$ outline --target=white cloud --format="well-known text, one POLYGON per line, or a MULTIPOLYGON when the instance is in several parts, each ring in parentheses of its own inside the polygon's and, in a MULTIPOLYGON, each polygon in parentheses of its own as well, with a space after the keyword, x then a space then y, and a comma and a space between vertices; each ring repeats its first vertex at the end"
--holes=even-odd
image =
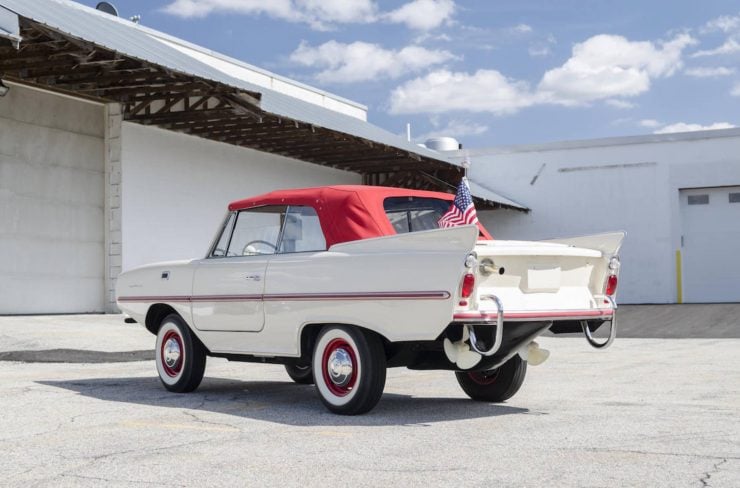
POLYGON ((373 0, 356 0, 349 2, 345 0, 296 0, 295 2, 298 7, 312 16, 322 21, 334 23, 366 23, 375 20, 377 7, 373 0))
POLYGON ((662 124, 658 121, 654 119, 644 119, 639 121, 639 125, 642 127, 649 128, 656 128, 661 126, 662 124))
POLYGON ((275 17, 293 21, 297 19, 299 14, 293 10, 292 0, 276 0, 269 2, 263 2, 259 0, 175 0, 165 6, 163 10, 168 13, 181 17, 187 18, 192 17, 204 17, 214 12, 220 11, 249 14, 266 14, 275 17))
POLYGON ((653 78, 670 76, 682 66, 682 53, 684 48, 696 42, 693 38, 686 34, 682 34, 670 41, 661 43, 660 47, 648 41, 641 42, 631 41, 621 36, 609 35, 598 35, 574 46, 571 58, 561 66, 545 73, 538 87, 540 94, 551 102, 566 105, 581 105, 597 100, 619 96, 624 97, 636 96, 647 91, 653 78))
POLYGON ((530 33, 534 30, 533 29, 530 25, 522 23, 511 28, 512 31, 516 33, 523 34, 530 33))
POLYGON ((652 79, 671 76, 682 67, 682 55, 685 48, 696 42, 690 35, 681 34, 669 41, 659 43, 630 41, 622 36, 598 35, 574 46, 571 57, 561 66, 546 72, 534 90, 527 82, 507 78, 498 71, 481 69, 474 73, 439 70, 406 82, 392 91, 390 99, 390 112, 395 113, 441 113, 453 111, 488 112, 495 114, 509 114, 529 106, 552 104, 571 106, 582 106, 600 100, 615 108, 632 108, 632 103, 624 99, 639 95, 649 90, 652 79))
POLYGON ((724 15, 716 18, 706 23, 700 30, 703 34, 718 32, 726 34, 725 41, 720 45, 712 49, 707 49, 698 51, 692 54, 693 58, 703 57, 732 55, 740 52, 740 14, 736 15, 724 15))
POLYGON ((740 29, 740 15, 735 16, 723 15, 712 20, 706 23, 701 32, 713 32, 720 31, 725 33, 740 29))
POLYGON ((232 13, 250 15, 265 15, 290 22, 309 24, 313 29, 326 30, 335 24, 350 23, 368 23, 376 21, 378 17, 377 6, 374 0, 354 0, 350 2, 343 0, 272 0, 268 1, 260 0, 174 0, 163 8, 165 12, 184 18, 199 17, 204 17, 213 13, 232 13))
POLYGON ((422 142, 434 137, 454 137, 458 138, 462 137, 478 135, 485 133, 489 130, 488 126, 469 120, 451 119, 443 127, 436 120, 432 120, 434 130, 416 137, 415 139, 422 142))
POLYGON ((720 67, 699 67, 695 68, 690 68, 685 70, 685 74, 692 77, 703 78, 707 78, 727 76, 734 74, 736 70, 734 68, 720 67))
POLYGON ((528 52, 530 56, 535 57, 543 57, 548 55, 552 52, 550 46, 542 44, 533 44, 528 48, 528 52))
POLYGON ((387 50, 376 44, 361 42, 346 44, 331 40, 319 46, 311 46, 304 42, 290 55, 290 60, 295 63, 322 70, 315 76, 317 80, 327 83, 347 83, 372 80, 383 78, 396 78, 405 74, 419 71, 428 67, 444 63, 455 58, 454 54, 444 50, 432 50, 417 46, 408 46, 398 50, 387 50))
POLYGON ((604 102, 609 106, 620 109, 630 109, 636 106, 634 103, 630 102, 620 99, 608 99, 604 102))
POLYGON ((556 38, 550 33, 544 40, 539 40, 534 42, 529 46, 528 51, 529 55, 533 57, 541 57, 548 56, 551 52, 551 47, 557 43, 556 38))
POLYGON ((401 23, 412 29, 419 30, 432 30, 450 21, 456 10, 456 3, 452 0, 412 0, 412 1, 384 15, 385 19, 393 23, 401 23))
POLYGON ((690 56, 693 58, 722 55, 734 54, 735 53, 740 52, 740 43, 735 39, 731 37, 726 40, 723 44, 716 48, 708 50, 703 50, 695 52, 690 56))
POLYGON ((731 90, 730 94, 733 96, 738 97, 740 97, 740 83, 736 83, 731 90))
POLYGON ((448 35, 444 33, 440 34, 434 34, 429 32, 425 32, 420 34, 413 39, 413 44, 421 44, 427 42, 450 42, 454 39, 448 35))
POLYGON ((665 126, 653 132, 656 134, 660 134, 682 132, 688 132, 708 130, 727 129, 736 127, 735 125, 725 122, 721 122, 705 125, 679 122, 665 126))
POLYGON ((472 74, 445 70, 439 70, 407 82, 393 90, 390 99, 390 112, 395 114, 408 113, 441 113, 453 111, 486 112, 497 114, 513 113, 534 103, 534 99, 526 83, 508 79, 496 70, 480 70, 472 74))
POLYGON ((431 30, 451 21, 457 7, 454 0, 413 0, 390 12, 380 12, 376 0, 198 0, 171 0, 162 10, 167 13, 184 18, 205 17, 213 13, 224 13, 250 15, 263 15, 294 23, 305 23, 317 30, 329 30, 338 24, 371 23, 384 20, 394 23, 404 24, 411 29, 423 31, 431 30))

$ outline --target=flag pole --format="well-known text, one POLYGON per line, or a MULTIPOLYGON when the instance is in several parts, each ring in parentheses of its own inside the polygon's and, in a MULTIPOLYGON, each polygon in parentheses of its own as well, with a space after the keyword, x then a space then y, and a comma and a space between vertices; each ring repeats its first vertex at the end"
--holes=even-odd
POLYGON ((467 185, 467 178, 471 163, 470 162, 469 153, 466 149, 462 165, 462 166, 464 170, 464 174, 463 178, 466 182, 467 185))

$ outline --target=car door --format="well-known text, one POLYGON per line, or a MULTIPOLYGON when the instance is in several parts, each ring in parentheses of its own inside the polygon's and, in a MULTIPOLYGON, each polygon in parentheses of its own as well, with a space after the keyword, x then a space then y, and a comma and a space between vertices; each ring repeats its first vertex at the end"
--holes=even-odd
POLYGON ((327 261, 326 242, 316 210, 309 206, 297 206, 291 205, 288 209, 279 246, 278 253, 272 256, 268 265, 266 285, 264 293, 266 324, 264 341, 270 341, 268 346, 271 351, 288 352, 284 348, 294 344, 284 339, 298 337, 297 330, 304 323, 306 315, 318 307, 329 307, 329 303, 320 299, 329 292, 341 290, 341 284, 333 281, 326 272, 325 266, 332 265, 327 261))
POLYGON ((200 330, 221 331, 258 332, 264 327, 264 306, 263 297, 267 264, 276 251, 286 212, 286 206, 266 206, 232 213, 221 235, 209 256, 197 263, 193 280, 192 311, 195 327, 200 330))

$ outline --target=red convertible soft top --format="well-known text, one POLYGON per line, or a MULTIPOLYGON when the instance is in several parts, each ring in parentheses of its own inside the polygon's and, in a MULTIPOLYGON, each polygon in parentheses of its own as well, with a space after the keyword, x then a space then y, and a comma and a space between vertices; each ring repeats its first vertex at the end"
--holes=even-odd
MULTIPOLYGON (((446 193, 386 187, 354 185, 339 185, 300 189, 278 190, 251 198, 235 201, 229 205, 229 211, 241 210, 268 205, 299 205, 312 207, 317 211, 328 248, 338 243, 397 234, 386 215, 383 204, 385 199, 391 197, 413 197, 441 199, 452 202, 454 195, 446 193)), ((491 239, 490 235, 479 223, 479 228, 483 238, 491 239)))

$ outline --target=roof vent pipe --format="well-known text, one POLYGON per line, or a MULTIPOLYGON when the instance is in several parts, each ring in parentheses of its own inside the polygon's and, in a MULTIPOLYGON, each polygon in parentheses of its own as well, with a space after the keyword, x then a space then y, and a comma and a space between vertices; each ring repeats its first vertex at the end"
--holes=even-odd
POLYGON ((108 2, 104 1, 97 3, 96 9, 105 13, 118 17, 119 15, 118 11, 115 6, 108 2))
POLYGON ((455 151, 460 149, 461 147, 460 143, 454 138, 450 137, 437 137, 428 139, 425 143, 425 146, 430 149, 441 152, 451 151, 455 151))

